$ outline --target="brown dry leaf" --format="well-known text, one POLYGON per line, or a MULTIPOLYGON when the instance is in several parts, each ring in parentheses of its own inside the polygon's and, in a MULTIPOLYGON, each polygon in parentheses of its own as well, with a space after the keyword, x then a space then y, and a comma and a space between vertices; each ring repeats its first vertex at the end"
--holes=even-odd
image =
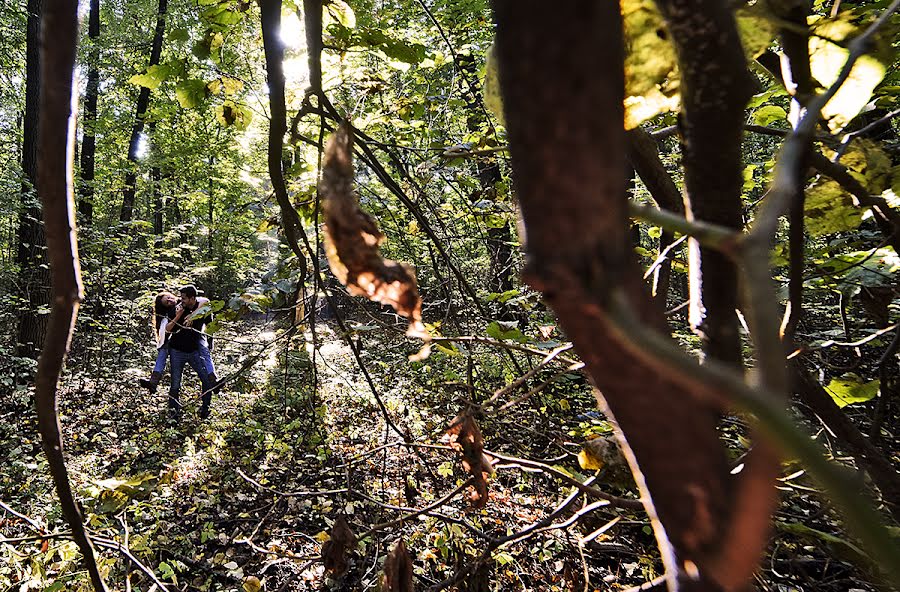
POLYGON ((493 467, 483 451, 484 445, 482 434, 473 417, 467 412, 454 419, 446 433, 446 440, 449 445, 463 455, 462 466, 474 479, 473 490, 470 494, 470 502, 474 508, 481 508, 486 505, 488 498, 487 476, 493 473, 493 467))
POLYGON ((338 576, 343 574, 347 569, 347 552, 356 546, 356 536, 349 527, 343 517, 339 517, 335 522, 330 533, 330 539, 323 544, 322 549, 322 555, 324 566, 326 571, 338 576))
POLYGON ((410 319, 407 335, 428 339, 428 334, 421 320, 421 300, 418 294, 414 269, 407 264, 381 258, 379 246, 385 238, 374 219, 360 208, 358 197, 353 189, 354 171, 352 158, 353 140, 352 127, 345 120, 329 139, 326 147, 320 189, 323 199, 325 219, 326 254, 333 273, 347 288, 350 294, 362 296, 374 301, 393 306, 398 313, 410 319))
POLYGON ((403 540, 401 538, 387 556, 384 565, 383 573, 382 592, 414 592, 413 579, 413 564, 409 553, 403 540))

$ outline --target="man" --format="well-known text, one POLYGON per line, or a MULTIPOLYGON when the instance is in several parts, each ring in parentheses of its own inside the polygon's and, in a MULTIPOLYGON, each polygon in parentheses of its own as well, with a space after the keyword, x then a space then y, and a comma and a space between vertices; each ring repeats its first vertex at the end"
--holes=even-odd
POLYGON ((170 334, 168 342, 171 360, 171 379, 169 395, 169 405, 170 413, 175 419, 181 416, 180 388, 185 364, 190 365, 198 375, 201 381, 203 393, 199 415, 202 420, 209 417, 212 391, 215 385, 210 371, 211 361, 206 342, 207 336, 203 333, 208 317, 194 315, 200 305, 196 288, 190 284, 180 289, 181 302, 176 306, 174 319, 166 325, 166 332, 170 334))

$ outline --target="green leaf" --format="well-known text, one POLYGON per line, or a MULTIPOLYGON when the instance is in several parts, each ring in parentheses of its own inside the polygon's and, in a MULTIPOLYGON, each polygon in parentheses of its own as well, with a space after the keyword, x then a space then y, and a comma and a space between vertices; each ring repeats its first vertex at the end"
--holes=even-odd
POLYGON ((352 28, 356 26, 356 19, 354 11, 347 3, 342 0, 330 0, 326 6, 327 14, 338 23, 348 28, 352 28))
POLYGON ((840 408, 857 403, 869 401, 878 395, 880 382, 876 380, 865 382, 857 374, 849 373, 838 378, 832 379, 825 388, 840 408))
POLYGON ((232 9, 229 2, 224 2, 206 9, 202 11, 201 16, 210 26, 218 30, 224 30, 240 22, 244 17, 244 13, 232 9))
POLYGON ((652 0, 623 0, 621 4, 626 42, 625 73, 625 128, 631 129, 648 119, 664 112, 677 110, 680 104, 679 91, 680 77, 677 68, 677 60, 674 48, 669 40, 669 35, 662 17, 652 0))
POLYGON ((748 59, 754 59, 763 53, 771 44, 777 33, 777 25, 768 13, 769 9, 766 2, 757 2, 749 6, 743 6, 735 11, 735 17, 744 50, 747 55, 748 59))
POLYGON ((753 115, 754 122, 759 125, 764 126, 768 126, 777 121, 786 121, 787 115, 785 109, 779 106, 771 105, 766 105, 756 110, 753 115))
POLYGON ((523 343, 528 341, 527 337, 515 326, 515 322, 492 321, 486 328, 486 334, 490 337, 500 340, 511 340, 523 343))
POLYGON ((252 113, 247 107, 239 105, 231 101, 225 101, 221 106, 217 107, 216 112, 217 119, 219 123, 226 127, 234 126, 238 130, 243 131, 247 129, 252 118, 252 113))
POLYGON ((162 64, 148 67, 145 73, 132 76, 128 82, 135 85, 148 88, 153 91, 158 87, 174 73, 172 67, 166 64, 162 64))
POLYGON ((175 572, 172 566, 167 563, 163 561, 158 566, 159 571, 159 575, 162 580, 166 580, 171 579, 175 576, 175 572))
POLYGON ((189 33, 187 28, 182 27, 178 27, 171 30, 168 35, 169 40, 173 42, 185 42, 189 40, 189 33))
POLYGON ((189 79, 181 82, 177 85, 175 91, 176 97, 181 107, 187 109, 191 109, 200 105, 207 96, 207 85, 205 81, 197 79, 189 79))
MULTIPOLYGON (((883 78, 890 63, 890 41, 880 37, 875 37, 875 52, 864 56, 857 60, 848 78, 835 95, 822 110, 822 114, 832 131, 839 131, 856 116, 869 101, 875 88, 883 78)), ((809 40, 810 65, 813 78, 826 88, 834 83, 846 61, 850 51, 834 42, 844 42, 856 36, 860 31, 859 27, 852 23, 850 11, 845 11, 836 19, 821 19, 814 24, 809 40)))
POLYGON ((814 236, 819 236, 831 233, 852 230, 858 227, 861 223, 864 211, 855 205, 851 196, 837 182, 830 180, 819 180, 806 190, 805 214, 807 221, 807 230, 814 236))

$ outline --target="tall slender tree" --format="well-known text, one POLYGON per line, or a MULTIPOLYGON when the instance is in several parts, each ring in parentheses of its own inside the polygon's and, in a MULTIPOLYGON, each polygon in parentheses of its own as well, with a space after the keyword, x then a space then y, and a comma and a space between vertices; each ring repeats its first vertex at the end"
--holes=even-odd
MULTIPOLYGON (((125 178, 120 218, 123 222, 132 220, 136 193, 137 167, 138 154, 150 99, 150 87, 141 86, 136 105, 135 119, 132 128, 127 158, 129 165, 125 178)), ((165 30, 165 19, 169 0, 159 0, 156 24, 148 67, 159 65, 165 30)))
POLYGON ((26 60, 25 84, 26 88, 21 161, 24 176, 22 186, 22 207, 19 214, 17 260, 19 267, 19 280, 21 296, 29 302, 19 316, 17 353, 22 356, 36 358, 45 335, 47 319, 42 309, 49 303, 49 273, 46 263, 46 241, 40 204, 36 194, 38 121, 41 67, 40 69, 40 35, 43 7, 43 0, 29 0, 27 7, 26 60))
POLYGON ((82 219, 82 223, 87 226, 91 225, 93 220, 96 140, 94 127, 96 122, 99 87, 99 50, 100 22, 99 14, 100 8, 100 0, 90 0, 88 32, 90 43, 87 86, 84 102, 83 129, 83 135, 80 158, 80 169, 81 183, 79 189, 79 198, 78 209, 82 219))

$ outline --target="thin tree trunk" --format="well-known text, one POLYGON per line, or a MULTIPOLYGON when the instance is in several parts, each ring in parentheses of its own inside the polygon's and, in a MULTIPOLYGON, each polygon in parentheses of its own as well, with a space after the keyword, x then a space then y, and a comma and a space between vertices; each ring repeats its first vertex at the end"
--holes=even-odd
POLYGON ((46 241, 40 204, 36 192, 37 170, 37 142, 39 130, 39 98, 41 80, 40 49, 40 36, 43 0, 29 0, 27 5, 26 58, 26 81, 25 110, 23 121, 22 166, 24 177, 22 196, 23 206, 19 215, 17 260, 20 269, 19 273, 20 295, 28 301, 28 306, 20 312, 17 336, 17 355, 36 359, 46 333, 47 317, 43 309, 49 304, 49 272, 46 265, 46 241))
MULTIPOLYGON (((659 208, 677 213, 684 213, 684 203, 680 191, 668 173, 659 157, 657 142, 643 128, 634 128, 626 134, 629 160, 659 208)), ((658 300, 661 308, 665 309, 668 295, 671 275, 671 254, 659 265, 654 273, 653 292, 654 299, 658 300)), ((674 234, 670 231, 662 230, 659 242, 659 251, 661 255, 674 241, 674 234)))
POLYGON ((164 230, 164 206, 160 184, 161 184, 161 173, 159 167, 153 166, 150 170, 150 175, 152 187, 153 221, 153 234, 157 237, 156 241, 160 241, 164 230))
MULTIPOLYGON (((743 227, 741 195, 742 182, 741 145, 745 104, 754 89, 731 10, 727 4, 718 0, 656 0, 665 18, 677 53, 682 75, 682 127, 687 212, 689 218, 713 223, 738 230, 743 227)), ((737 367, 742 365, 741 343, 736 312, 738 301, 737 269, 723 253, 702 246, 690 239, 691 326, 702 337, 704 354, 737 367)))
POLYGON ((209 174, 208 199, 208 226, 207 245, 208 253, 207 257, 210 261, 213 259, 213 249, 214 205, 214 182, 213 177, 214 157, 210 155, 209 160, 210 169, 209 174))
MULTIPOLYGON (((150 89, 146 87, 140 87, 136 108, 135 121, 132 128, 127 158, 129 164, 124 183, 122 207, 120 213, 120 221, 131 221, 133 216, 136 188, 138 153, 148 107, 149 107, 150 89)), ((165 29, 165 18, 168 0, 159 0, 157 18, 154 37, 152 43, 149 66, 159 65, 165 29)))
POLYGON ((78 207, 84 226, 90 226, 93 221, 93 212, 96 143, 94 126, 96 122, 99 87, 99 66, 100 0, 90 0, 88 35, 90 40, 88 79, 84 103, 83 128, 83 134, 80 163, 80 170, 81 182, 79 189, 79 200, 78 207))
POLYGON ((301 277, 305 279, 307 272, 307 262, 299 244, 299 234, 303 232, 301 221, 288 196, 283 173, 282 155, 287 127, 287 118, 284 93, 285 89, 285 81, 283 66, 284 47, 279 35, 281 16, 281 0, 260 0, 262 31, 265 55, 271 117, 268 141, 268 167, 275 194, 281 213, 283 230, 286 238, 301 267, 301 277))
POLYGON ((92 546, 84 527, 81 514, 73 494, 66 470, 56 398, 57 383, 68 348, 83 293, 75 234, 75 204, 69 173, 74 147, 74 116, 71 109, 78 26, 77 15, 77 0, 47 0, 43 21, 42 66, 40 112, 41 117, 38 174, 39 193, 43 203, 49 264, 52 274, 52 301, 46 339, 39 361, 35 384, 35 402, 43 449, 46 455, 64 516, 80 549, 95 590, 105 592, 106 586, 100 574, 92 546))

